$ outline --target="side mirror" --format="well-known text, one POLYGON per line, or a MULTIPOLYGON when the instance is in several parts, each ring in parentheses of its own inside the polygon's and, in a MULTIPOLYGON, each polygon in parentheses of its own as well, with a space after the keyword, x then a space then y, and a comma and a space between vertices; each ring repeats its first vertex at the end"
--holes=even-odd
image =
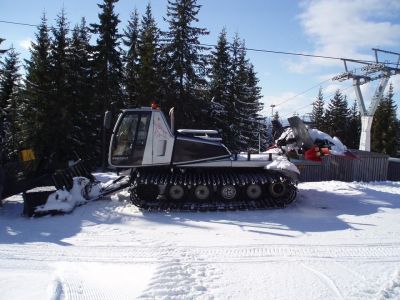
POLYGON ((106 111, 104 117, 103 123, 103 127, 107 130, 110 130, 112 126, 112 112, 110 111, 106 111))

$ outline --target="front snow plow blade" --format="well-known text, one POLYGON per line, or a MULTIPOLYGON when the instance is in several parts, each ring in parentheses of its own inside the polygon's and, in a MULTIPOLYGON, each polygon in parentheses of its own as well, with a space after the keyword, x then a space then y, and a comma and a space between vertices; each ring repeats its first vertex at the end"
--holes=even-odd
POLYGON ((28 217, 35 216, 61 213, 56 210, 45 212, 41 212, 39 213, 36 211, 38 207, 45 205, 50 195, 60 190, 64 191, 73 189, 74 177, 82 177, 87 178, 87 181, 92 185, 96 182, 95 178, 86 166, 83 160, 79 159, 67 168, 58 170, 52 174, 46 174, 46 177, 49 178, 47 186, 38 186, 26 190, 22 193, 24 202, 23 215, 28 217), (52 182, 53 186, 50 186, 52 182))
POLYGON ((65 189, 70 190, 73 186, 73 177, 82 177, 89 178, 90 182, 94 182, 95 178, 90 172, 83 161, 83 160, 79 159, 71 165, 65 169, 56 171, 52 176, 52 179, 56 189, 65 189))

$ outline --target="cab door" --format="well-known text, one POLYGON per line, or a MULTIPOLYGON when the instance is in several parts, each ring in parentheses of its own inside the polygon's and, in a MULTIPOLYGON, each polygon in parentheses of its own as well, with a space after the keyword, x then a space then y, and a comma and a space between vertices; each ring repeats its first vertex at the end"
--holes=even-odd
POLYGON ((149 139, 148 143, 151 143, 152 151, 152 156, 151 160, 153 165, 161 165, 170 164, 171 162, 172 153, 175 139, 173 133, 172 133, 163 113, 158 110, 153 112, 152 130, 150 130, 151 134, 151 142, 149 139))
POLYGON ((109 161, 110 165, 120 167, 130 167, 142 165, 148 134, 149 127, 151 116, 151 112, 145 111, 125 111, 119 118, 115 127, 110 145, 110 152, 109 161))

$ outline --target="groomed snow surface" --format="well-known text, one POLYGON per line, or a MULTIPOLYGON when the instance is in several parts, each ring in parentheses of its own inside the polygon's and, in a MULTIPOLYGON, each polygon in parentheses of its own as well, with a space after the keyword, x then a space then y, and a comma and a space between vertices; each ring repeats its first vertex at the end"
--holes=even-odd
MULTIPOLYGON (((109 199, 90 202, 65 215, 30 218, 21 217, 22 205, 21 195, 8 198, 0 212, 0 299, 400 299, 400 182, 349 183, 333 182, 300 183, 297 202, 286 209, 254 211, 191 213, 142 212, 129 203, 127 191, 123 191, 109 199)), ((96 174, 103 182, 112 179, 114 174, 96 174)))

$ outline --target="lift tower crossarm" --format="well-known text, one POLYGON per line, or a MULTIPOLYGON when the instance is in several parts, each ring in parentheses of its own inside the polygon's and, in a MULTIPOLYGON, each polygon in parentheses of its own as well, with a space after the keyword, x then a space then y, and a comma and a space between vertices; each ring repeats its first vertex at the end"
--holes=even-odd
POLYGON ((370 151, 371 141, 371 130, 373 117, 380 102, 383 97, 383 94, 391 76, 400 74, 399 64, 400 66, 400 53, 373 48, 374 51, 376 63, 362 61, 342 59, 345 67, 345 72, 332 78, 332 80, 343 81, 352 78, 356 96, 357 102, 361 116, 361 132, 359 149, 361 150, 370 151), (371 100, 370 105, 367 110, 365 106, 363 97, 360 86, 366 83, 380 78, 380 82, 371 100), (379 62, 378 52, 397 56, 397 62, 394 67, 389 67, 387 63, 383 63, 379 62), (365 66, 361 68, 363 75, 356 75, 355 72, 348 70, 347 62, 351 62, 364 64, 365 66), (370 75, 379 72, 380 74, 373 76, 370 75))

